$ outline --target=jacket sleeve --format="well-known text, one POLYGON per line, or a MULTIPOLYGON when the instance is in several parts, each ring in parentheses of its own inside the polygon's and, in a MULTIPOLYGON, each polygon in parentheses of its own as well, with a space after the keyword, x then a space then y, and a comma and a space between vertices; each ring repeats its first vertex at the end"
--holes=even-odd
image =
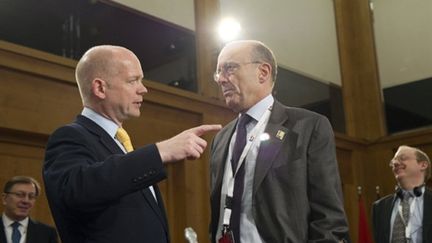
POLYGON ((47 145, 43 173, 47 194, 51 198, 55 198, 67 207, 82 211, 92 211, 97 210, 125 195, 150 186, 167 177, 156 145, 152 144, 135 150, 127 154, 114 154, 104 147, 99 138, 79 127, 69 125, 59 129, 52 134, 47 145))

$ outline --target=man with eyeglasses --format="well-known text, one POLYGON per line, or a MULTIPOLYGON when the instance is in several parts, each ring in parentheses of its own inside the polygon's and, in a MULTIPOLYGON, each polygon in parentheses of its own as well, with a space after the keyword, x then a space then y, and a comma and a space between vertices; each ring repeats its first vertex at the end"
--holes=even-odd
POLYGON ((16 176, 7 181, 4 187, 2 197, 4 211, 0 220, 1 224, 0 231, 0 243, 56 243, 58 242, 56 230, 52 227, 34 220, 29 217, 30 212, 33 207, 40 192, 40 187, 38 182, 34 178, 25 176, 16 176))
POLYGON ((277 73, 277 63, 271 50, 259 41, 247 40, 228 43, 220 52, 214 79, 221 89, 227 106, 240 116, 227 125, 216 135, 211 148, 211 224, 212 242, 258 243, 307 242, 332 242, 349 241, 347 221, 343 206, 343 200, 335 150, 334 136, 330 123, 324 116, 303 109, 284 106, 273 98, 272 93, 277 73))
POLYGON ((377 201, 373 205, 373 227, 375 243, 432 243, 432 191, 425 186, 426 181, 430 178, 431 174, 430 160, 427 154, 418 148, 402 145, 398 149, 393 158, 390 162, 390 166, 397 182, 396 192, 377 201))

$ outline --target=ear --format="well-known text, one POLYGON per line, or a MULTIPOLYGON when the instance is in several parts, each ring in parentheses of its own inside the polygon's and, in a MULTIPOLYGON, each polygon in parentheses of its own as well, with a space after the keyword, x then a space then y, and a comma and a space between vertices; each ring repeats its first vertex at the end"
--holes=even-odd
POLYGON ((2 193, 2 201, 3 205, 6 205, 6 198, 7 194, 6 193, 2 193))
POLYGON ((262 83, 263 83, 269 80, 271 81, 271 77, 272 69, 271 65, 267 63, 263 63, 259 66, 258 71, 259 69, 259 82, 262 83))
POLYGON ((99 98, 100 99, 105 99, 106 95, 106 89, 107 84, 104 80, 97 78, 92 81, 91 88, 93 95, 99 98))
POLYGON ((420 161, 420 163, 421 169, 426 170, 428 168, 429 164, 428 165, 427 161, 420 161))

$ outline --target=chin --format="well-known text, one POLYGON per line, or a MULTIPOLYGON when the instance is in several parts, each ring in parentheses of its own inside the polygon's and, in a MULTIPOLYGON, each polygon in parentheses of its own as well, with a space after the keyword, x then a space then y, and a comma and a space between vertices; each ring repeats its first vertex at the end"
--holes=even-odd
POLYGON ((23 214, 25 213, 21 214, 15 215, 16 220, 19 220, 20 221, 26 218, 29 214, 30 213, 27 213, 23 214))
POLYGON ((229 108, 233 111, 237 113, 241 110, 240 109, 239 104, 231 100, 226 100, 226 104, 228 108, 229 108))
POLYGON ((137 112, 131 113, 127 116, 130 118, 136 118, 140 117, 141 113, 139 111, 137 112))

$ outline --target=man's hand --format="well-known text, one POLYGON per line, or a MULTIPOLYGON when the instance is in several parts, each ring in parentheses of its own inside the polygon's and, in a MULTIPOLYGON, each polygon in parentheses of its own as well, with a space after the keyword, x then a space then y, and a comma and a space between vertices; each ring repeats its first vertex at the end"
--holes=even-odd
POLYGON ((179 134, 171 138, 156 144, 163 162, 165 163, 169 162, 173 162, 185 159, 198 159, 204 151, 207 145, 206 141, 200 137, 207 132, 220 130, 222 126, 218 124, 211 125, 203 125, 186 130, 179 134))

